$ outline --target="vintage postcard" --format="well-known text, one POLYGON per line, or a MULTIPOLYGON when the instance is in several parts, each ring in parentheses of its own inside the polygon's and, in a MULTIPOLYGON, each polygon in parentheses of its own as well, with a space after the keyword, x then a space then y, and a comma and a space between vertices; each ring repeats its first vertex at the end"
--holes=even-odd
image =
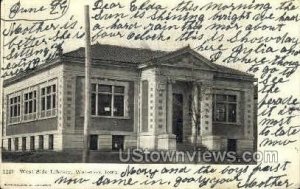
POLYGON ((51 189, 70 188, 74 189, 119 188, 214 188, 218 189, 251 188, 300 188, 300 19, 300 0, 208 0, 86 0, 1 0, 1 56, 0 89, 1 161, 0 188, 7 189, 51 189))

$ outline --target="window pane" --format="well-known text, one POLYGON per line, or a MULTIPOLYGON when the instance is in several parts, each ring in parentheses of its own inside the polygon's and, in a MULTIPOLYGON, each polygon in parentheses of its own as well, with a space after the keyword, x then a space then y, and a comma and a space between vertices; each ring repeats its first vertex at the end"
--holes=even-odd
POLYGON ((29 98, 30 99, 32 99, 32 92, 30 92, 29 94, 28 92, 29 98))
POLYGON ((50 135, 49 136, 49 149, 52 150, 53 148, 54 141, 53 138, 54 138, 52 134, 50 135))
POLYGON ((114 91, 116 93, 122 93, 123 95, 124 91, 124 86, 115 86, 114 91))
POLYGON ((109 116, 111 115, 111 100, 112 96, 110 95, 98 94, 98 115, 102 115, 109 116))
POLYGON ((228 97, 228 101, 231 102, 236 102, 236 96, 234 95, 229 95, 228 97))
POLYGON ((13 104, 13 98, 10 99, 10 104, 13 104))
POLYGON ((51 109, 51 95, 48 95, 47 97, 46 104, 47 102, 46 107, 47 111, 49 109, 51 109))
POLYGON ((45 110, 45 97, 42 97, 41 102, 41 110, 45 110))
POLYGON ((226 108, 225 104, 218 103, 216 106, 216 121, 226 121, 226 108))
POLYGON ((52 85, 52 92, 56 92, 56 85, 52 85))
POLYGON ((33 103, 33 112, 36 112, 36 100, 34 100, 33 103))
POLYGON ((124 96, 120 95, 115 95, 114 98, 114 116, 124 116, 124 96))
POLYGON ((91 91, 95 92, 96 90, 96 84, 92 84, 91 87, 91 91))
POLYGON ((27 114, 28 112, 28 102, 25 102, 24 107, 24 113, 27 114))
POLYGON ((17 107, 18 109, 17 105, 14 105, 14 109, 13 116, 14 114, 13 118, 14 117, 18 115, 18 112, 17 107))
POLYGON ((56 94, 51 95, 53 96, 52 104, 52 108, 56 108, 56 94))
POLYGON ((28 100, 28 93, 24 95, 24 99, 27 100, 28 100))
POLYGON ((98 85, 98 88, 99 92, 112 92, 112 86, 110 85, 98 85))
POLYGON ((18 138, 15 138, 15 151, 19 150, 18 149, 18 138))
POLYGON ((13 106, 11 106, 10 109, 10 117, 13 117, 13 106))
POLYGON ((32 113, 33 111, 33 101, 29 101, 29 106, 28 113, 32 113))
POLYGON ((48 86, 47 89, 47 94, 50 94, 51 92, 51 86, 48 86))
POLYGON ((20 116, 20 104, 18 104, 17 107, 17 116, 20 116))
POLYGON ((41 94, 44 95, 45 95, 45 88, 42 88, 42 90, 41 94))
POLYGON ((229 104, 228 107, 228 112, 229 110, 228 114, 229 112, 228 117, 228 121, 231 122, 236 122, 236 104, 229 104))
POLYGON ((96 115, 96 94, 94 93, 92 93, 91 98, 91 115, 96 115))
POLYGON ((226 101, 226 95, 216 95, 216 100, 219 101, 226 101))

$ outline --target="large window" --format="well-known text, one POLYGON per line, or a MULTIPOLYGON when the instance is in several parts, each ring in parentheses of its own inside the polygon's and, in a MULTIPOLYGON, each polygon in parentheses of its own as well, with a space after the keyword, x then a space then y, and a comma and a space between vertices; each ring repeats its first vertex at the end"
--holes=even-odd
POLYGON ((237 121, 237 96, 235 95, 225 95, 218 94, 214 95, 214 117, 214 121, 219 122, 236 123, 237 121))
POLYGON ((36 117, 37 107, 36 109, 37 104, 37 100, 36 91, 32 91, 32 92, 25 93, 24 96, 24 120, 30 120, 35 118, 36 117))
POLYGON ((56 113, 56 84, 41 88, 41 117, 43 117, 54 116, 56 113))
POLYGON ((94 115, 103 116, 120 117, 124 117, 125 115, 125 99, 126 95, 125 90, 125 86, 112 85, 100 84, 92 84, 91 103, 91 114, 94 115))
POLYGON ((14 96, 16 97, 11 97, 9 100, 9 112, 10 110, 9 119, 10 117, 9 122, 12 123, 19 122, 20 120, 20 114, 21 116, 20 107, 21 101, 20 96, 14 96))

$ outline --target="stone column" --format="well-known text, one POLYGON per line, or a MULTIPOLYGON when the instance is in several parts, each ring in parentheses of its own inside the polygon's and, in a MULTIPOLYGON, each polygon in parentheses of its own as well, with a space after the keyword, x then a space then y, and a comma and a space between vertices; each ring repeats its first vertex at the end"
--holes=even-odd
POLYGON ((252 88, 245 90, 244 91, 244 97, 241 101, 243 104, 244 112, 243 110, 244 116, 244 120, 241 120, 242 125, 244 128, 244 137, 238 140, 237 143, 237 152, 240 153, 243 151, 253 151, 254 149, 254 144, 253 127, 254 121, 253 123, 254 109, 254 91, 253 86, 252 88))
POLYGON ((213 93, 212 86, 208 84, 203 84, 201 90, 201 118, 200 123, 201 127, 200 131, 201 135, 202 145, 206 146, 209 150, 220 150, 222 147, 222 137, 213 135, 213 130, 212 132, 213 126, 213 93))
POLYGON ((139 98, 140 90, 139 81, 134 81, 134 133, 136 134, 138 132, 139 126, 139 121, 140 123, 139 118, 140 115, 139 110, 139 98))
POLYGON ((193 82, 192 91, 192 96, 191 111, 192 128, 191 143, 195 144, 197 143, 196 138, 197 140, 197 122, 199 122, 201 121, 196 119, 200 119, 199 116, 200 111, 199 110, 199 87, 197 83, 193 82))
POLYGON ((142 71, 141 76, 141 85, 140 89, 141 93, 140 110, 140 126, 141 128, 138 137, 138 147, 141 148, 145 149, 146 148, 150 150, 154 150, 156 147, 156 135, 155 130, 156 132, 155 124, 156 118, 155 111, 156 105, 155 107, 156 83, 155 69, 148 69, 150 70, 146 70, 142 71))
POLYGON ((172 118, 173 114, 173 95, 172 82, 170 81, 168 81, 167 84, 166 102, 166 113, 167 119, 166 123, 167 121, 166 128, 166 133, 172 134, 173 130, 172 132, 173 116, 172 118))
POLYGON ((163 133, 159 135, 158 136, 158 149, 169 150, 176 150, 176 137, 173 133, 172 129, 173 119, 173 94, 172 81, 170 80, 168 80, 166 84, 165 101, 165 110, 166 126, 163 133))

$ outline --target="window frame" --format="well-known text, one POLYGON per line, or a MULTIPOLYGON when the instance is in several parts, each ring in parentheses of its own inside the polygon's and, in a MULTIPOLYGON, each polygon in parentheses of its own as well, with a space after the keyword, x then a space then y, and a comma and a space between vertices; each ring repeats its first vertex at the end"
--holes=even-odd
MULTIPOLYGON (((20 123, 22 120, 22 94, 19 90, 19 92, 13 93, 8 95, 8 103, 7 101, 8 109, 7 107, 8 115, 8 125, 11 125, 20 123), (17 114, 19 115, 12 117, 11 112, 11 108, 17 106, 17 114), (16 102, 11 103, 11 99, 13 99, 18 98, 19 96, 19 100, 16 102)), ((14 113, 14 110, 13 111, 14 113)))
POLYGON ((128 96, 129 86, 129 82, 125 81, 99 80, 92 79, 91 82, 91 92, 90 94, 92 99, 92 94, 95 94, 96 97, 95 102, 95 114, 92 114, 92 100, 91 101, 91 116, 94 117, 112 118, 127 119, 129 118, 129 109, 128 96), (111 101, 110 108, 111 110, 110 115, 99 115, 98 108, 98 103, 99 99, 98 98, 99 94, 107 94, 111 95, 111 101), (114 104, 115 96, 116 96, 119 95, 123 96, 124 100, 123 108, 123 116, 115 116, 114 113, 114 104), (99 85, 108 85, 112 86, 111 92, 99 92, 99 85), (119 87, 118 86, 124 87, 124 92, 123 94, 115 92, 115 87, 119 87), (96 90, 95 93, 92 89, 92 85, 96 85, 96 90))
POLYGON ((38 109, 39 99, 38 101, 39 95, 37 87, 27 90, 24 90, 23 95, 22 93, 23 100, 22 102, 23 108, 21 112, 22 112, 22 119, 24 122, 31 121, 37 119, 38 115, 38 109), (29 107, 29 102, 32 101, 32 105, 33 111, 30 113, 25 113, 26 103, 28 103, 28 109, 29 107), (32 99, 29 99, 29 96, 26 101, 25 95, 27 94, 29 95, 29 93, 34 93, 31 95, 33 95, 32 99), (35 113, 34 110, 34 105, 35 107, 35 113), (34 98, 34 94, 35 92, 35 96, 34 98))
POLYGON ((215 92, 213 95, 213 121, 214 123, 231 124, 236 124, 234 125, 240 124, 239 114, 238 112, 240 105, 240 96, 238 92, 230 91, 224 91, 222 92, 215 92), (225 114, 225 121, 220 121, 216 120, 217 110, 217 103, 224 104, 226 109, 225 114), (234 104, 236 105, 235 110, 236 114, 235 117, 235 121, 229 121, 229 108, 230 104, 234 104), (217 101, 217 95, 222 95, 226 96, 226 99, 223 101, 217 101), (235 96, 236 100, 234 101, 229 101, 229 96, 235 96))
POLYGON ((57 78, 54 78, 54 79, 31 86, 29 86, 25 88, 11 93, 6 95, 5 102, 5 106, 6 104, 5 110, 7 113, 5 117, 6 123, 9 127, 9 125, 14 125, 22 123, 45 119, 52 118, 57 116, 58 108, 58 82, 57 78), (53 87, 52 87, 51 92, 52 90, 51 97, 51 108, 53 109, 48 109, 48 116, 46 112, 46 111, 41 112, 41 98, 42 100, 41 93, 42 89, 47 87, 50 86, 54 86, 55 84, 55 92, 53 92, 53 87), (26 113, 25 115, 25 108, 26 102, 29 102, 29 100, 25 100, 25 95, 29 93, 35 91, 36 95, 36 97, 32 99, 34 104, 34 100, 35 98, 35 102, 36 112, 30 113, 26 113), (19 115, 17 116, 11 117, 11 106, 15 106, 15 103, 11 104, 11 99, 19 96, 20 100, 16 103, 19 104, 19 115), (53 101, 55 97, 55 102, 54 104, 53 101), (54 97, 53 96, 54 94, 56 96, 54 97), (53 105, 55 105, 54 109, 53 105))
POLYGON ((38 105, 39 113, 39 118, 42 119, 54 117, 57 115, 58 94, 58 86, 56 81, 52 81, 54 82, 47 82, 43 84, 40 85, 39 90, 39 101, 38 105), (47 109, 47 104, 48 100, 47 97, 50 96, 50 107, 51 108, 47 109), (43 98, 45 99, 44 104, 45 109, 43 111, 42 106, 43 98), (50 87, 50 93, 47 93, 47 88, 50 87), (45 90, 45 92, 43 95, 42 91, 45 90), (55 98, 55 102, 53 104, 53 102, 55 98), (53 90, 54 88, 55 90, 55 91, 53 90))

